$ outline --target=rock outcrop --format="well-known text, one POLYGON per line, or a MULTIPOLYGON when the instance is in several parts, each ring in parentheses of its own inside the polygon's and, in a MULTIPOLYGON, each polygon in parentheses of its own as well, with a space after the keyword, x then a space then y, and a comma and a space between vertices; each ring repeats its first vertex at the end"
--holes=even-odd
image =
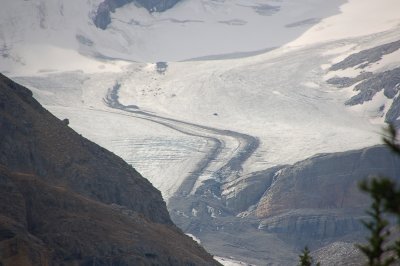
POLYGON ((385 116, 385 122, 394 124, 398 128, 400 125, 400 120, 397 119, 400 117, 400 98, 398 94, 400 87, 400 68, 396 67, 373 72, 369 72, 367 67, 373 64, 378 64, 383 57, 392 54, 400 49, 400 40, 385 44, 361 51, 350 55, 343 60, 331 66, 329 70, 332 71, 352 69, 360 71, 360 74, 354 77, 348 77, 344 76, 340 77, 336 76, 327 80, 327 83, 331 84, 339 88, 346 88, 354 85, 354 90, 358 93, 345 102, 345 104, 351 106, 363 104, 374 99, 377 94, 382 91, 384 96, 389 99, 393 99, 392 103, 386 107, 384 103, 375 110, 381 117, 385 116))
POLYGON ((395 156, 389 149, 383 146, 375 146, 360 150, 338 153, 317 155, 309 159, 297 163, 281 170, 275 180, 261 199, 258 205, 256 213, 258 217, 266 217, 284 212, 288 210, 299 209, 339 209, 358 208, 365 209, 368 205, 367 197, 360 192, 358 188, 358 182, 367 177, 373 175, 381 175, 395 178, 400 176, 399 170, 396 166, 400 165, 400 159, 395 156))
POLYGON ((93 19, 94 24, 99 28, 105 30, 111 22, 111 13, 115 12, 116 9, 133 2, 145 8, 150 12, 162 12, 174 6, 174 5, 181 0, 106 0, 100 4, 95 15, 93 19))
POLYGON ((206 188, 207 193, 191 195, 183 201, 176 202, 174 198, 169 201, 170 212, 175 224, 199 238, 207 249, 255 264, 265 265, 279 262, 279 265, 296 265, 300 251, 306 245, 315 252, 315 256, 325 265, 357 265, 363 257, 356 249, 346 248, 363 242, 368 233, 360 220, 368 219, 366 211, 370 203, 368 195, 361 192, 358 187, 359 182, 371 176, 386 176, 400 181, 400 158, 384 145, 379 145, 358 150, 317 155, 292 165, 282 165, 264 170, 222 186, 227 191, 222 198, 217 197, 206 188), (331 255, 323 260, 325 254, 332 254, 337 250, 341 254, 340 258, 331 255), (229 246, 223 243, 234 243, 229 246))
POLYGON ((260 220, 259 229, 271 234, 275 234, 287 242, 300 247, 306 245, 312 248, 318 248, 339 241, 351 243, 359 243, 364 241, 367 232, 361 221, 369 218, 365 212, 371 202, 367 194, 362 193, 358 187, 360 181, 373 176, 384 176, 398 180, 400 176, 400 159, 388 148, 384 146, 376 146, 359 150, 328 154, 321 154, 287 167, 282 168, 277 174, 273 182, 261 198, 254 213, 260 220))
POLYGON ((145 179, 130 166, 117 156, 84 138, 69 128, 67 123, 56 118, 42 107, 33 97, 29 90, 0 75, 0 265, 7 265, 167 265, 218 265, 201 247, 175 227, 171 221, 161 194, 145 179))

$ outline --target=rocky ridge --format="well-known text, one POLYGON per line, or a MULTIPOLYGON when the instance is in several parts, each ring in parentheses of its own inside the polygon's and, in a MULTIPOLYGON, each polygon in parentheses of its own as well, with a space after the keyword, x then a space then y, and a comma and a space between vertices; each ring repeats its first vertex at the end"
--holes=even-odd
POLYGON ((400 68, 396 67, 382 71, 368 72, 368 67, 375 63, 379 62, 383 57, 392 54, 400 49, 400 40, 384 44, 352 54, 341 61, 331 66, 329 71, 340 71, 347 70, 352 68, 360 72, 357 76, 353 77, 341 76, 340 77, 336 76, 327 80, 328 83, 340 88, 347 88, 354 85, 353 91, 358 92, 344 103, 350 106, 361 105, 366 102, 372 101, 379 92, 383 91, 384 96, 388 99, 393 99, 393 102, 388 106, 382 104, 376 112, 381 116, 385 118, 385 122, 399 125, 398 117, 400 116, 400 99, 398 93, 400 86, 400 80, 399 76, 400 72, 400 68))
MULTIPOLYGON (((208 249, 256 264, 277 263, 281 265, 296 265, 297 255, 305 245, 309 246, 320 259, 333 250, 343 250, 341 260, 350 264, 362 257, 357 250, 347 248, 365 240, 366 231, 360 220, 368 218, 365 212, 369 204, 368 196, 362 193, 358 188, 358 182, 371 176, 382 175, 397 179, 400 175, 398 167, 400 160, 386 147, 380 145, 363 149, 329 154, 320 154, 292 165, 283 165, 255 173, 247 179, 239 180, 233 185, 246 187, 236 192, 235 197, 218 198, 214 191, 218 191, 218 186, 210 184, 203 194, 192 195, 186 199, 185 203, 171 200, 169 206, 172 218, 179 227, 201 239, 203 245, 208 249), (222 241, 235 244, 223 246, 222 241)), ((331 259, 327 265, 334 265, 335 260, 331 259)))

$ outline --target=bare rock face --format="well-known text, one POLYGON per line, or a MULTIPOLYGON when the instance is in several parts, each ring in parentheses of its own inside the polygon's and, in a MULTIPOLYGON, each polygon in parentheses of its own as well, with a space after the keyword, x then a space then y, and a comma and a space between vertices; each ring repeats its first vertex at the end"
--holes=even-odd
POLYGON ((258 205, 256 212, 258 217, 267 217, 295 209, 350 209, 359 208, 363 209, 367 206, 367 202, 368 197, 360 192, 357 185, 359 181, 372 175, 382 175, 395 178, 399 176, 399 171, 396 166, 400 164, 400 159, 393 155, 390 150, 382 146, 375 146, 365 149, 340 153, 318 155, 280 170, 275 180, 261 199, 258 205))
POLYGON ((385 122, 394 124, 398 128, 400 125, 400 120, 398 120, 400 113, 400 97, 397 95, 400 88, 400 68, 398 67, 380 72, 365 72, 364 69, 372 64, 380 61, 384 55, 388 55, 397 51, 400 49, 400 40, 394 42, 388 43, 368 49, 352 54, 341 61, 331 66, 329 70, 331 71, 342 70, 353 68, 362 70, 358 76, 354 77, 338 77, 336 76, 326 81, 339 88, 345 88, 355 85, 353 90, 358 92, 344 103, 351 106, 359 105, 372 100, 379 92, 383 91, 384 96, 394 100, 390 106, 381 105, 378 111, 384 115, 384 109, 388 110, 385 116, 385 122))
MULTIPOLYGON (((6 191, 5 183, 8 183, 8 188, 13 188, 13 196, 19 200, 12 203, 18 211, 10 212, 10 219, 5 212, 0 217, 0 261, 5 265, 58 265, 62 264, 71 265, 214 265, 211 256, 206 254, 202 248, 175 228, 149 221, 146 217, 134 212, 127 214, 117 207, 103 204, 89 199, 65 189, 48 185, 35 176, 7 171, 3 169, 0 173, 1 191, 6 191)), ((1 209, 8 207, 2 200, 0 204, 1 209)), ((1 200, 5 199, 2 193, 1 200)))
POLYGON ((117 156, 82 137, 48 112, 32 97, 32 93, 25 88, 0 75, 0 265, 196 265, 217 265, 213 258, 197 244, 175 227, 171 221, 160 192, 130 166, 117 156))
POLYGON ((329 69, 333 71, 338 70, 343 70, 348 68, 357 66, 360 68, 364 68, 373 63, 381 60, 383 56, 394 52, 400 49, 400 40, 385 44, 368 49, 359 52, 351 55, 347 57, 343 60, 331 66, 329 69))
MULTIPOLYGON (((368 218, 365 212, 370 204, 369 197, 358 189, 358 183, 372 175, 381 175, 400 180, 400 158, 383 145, 379 145, 358 150, 326 154, 320 154, 294 164, 277 166, 222 185, 229 192, 219 198, 215 192, 207 194, 195 194, 178 201, 171 197, 169 202, 170 212, 173 219, 180 227, 199 238, 207 249, 257 265, 297 265, 299 253, 306 245, 314 252, 314 256, 325 265, 359 265, 363 256, 354 247, 354 243, 363 243, 368 233, 361 221, 368 218)), ((217 191, 216 183, 203 184, 205 192, 217 191)))
POLYGON ((150 12, 162 12, 172 7, 178 2, 181 0, 136 0, 137 3, 144 7, 150 12))
MULTIPOLYGON (((355 243, 364 241, 367 232, 361 221, 368 218, 365 212, 371 202, 367 194, 362 193, 358 187, 360 181, 372 176, 383 176, 398 179, 400 175, 399 169, 400 159, 390 150, 386 147, 381 145, 353 151, 329 154, 320 154, 290 166, 286 166, 277 172, 271 185, 261 198, 254 213, 260 220, 258 228, 264 232, 277 235, 286 242, 300 247, 306 245, 314 249, 320 248, 328 244, 338 242, 355 243)), ((348 261, 353 260, 355 255, 349 253, 348 261)))
POLYGON ((99 28, 105 30, 111 22, 111 13, 116 11, 114 10, 125 5, 133 2, 145 8, 150 12, 162 12, 174 6, 174 5, 181 0, 106 0, 100 4, 93 20, 95 25, 99 28))

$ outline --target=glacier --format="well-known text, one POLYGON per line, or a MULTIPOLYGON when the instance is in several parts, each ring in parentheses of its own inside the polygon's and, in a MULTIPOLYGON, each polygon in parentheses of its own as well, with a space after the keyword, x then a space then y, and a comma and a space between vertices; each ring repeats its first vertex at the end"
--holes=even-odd
MULTIPOLYGON (((178 219, 186 219, 194 213, 201 219, 217 220, 243 218, 254 210, 254 206, 245 206, 247 211, 239 212, 224 206, 223 202, 230 202, 246 190, 256 174, 265 170, 302 161, 316 154, 348 151, 379 144, 385 116, 395 101, 378 92, 370 101, 346 107, 345 102, 359 93, 353 90, 358 82, 342 88, 328 82, 332 78, 355 78, 364 71, 377 74, 394 69, 400 64, 399 50, 394 50, 362 70, 358 65, 337 69, 330 68, 353 54, 400 40, 398 5, 395 0, 371 1, 360 0, 338 1, 305 0, 299 1, 234 0, 228 1, 186 0, 163 12, 151 12, 132 3, 117 9, 111 15, 111 22, 104 31, 94 26, 93 17, 101 1, 56 1, 36 0, 19 2, 7 0, 0 14, 0 71, 32 90, 36 98, 49 110, 61 119, 68 118, 71 127, 81 134, 112 151, 131 164, 158 188, 178 219), (178 199, 208 194, 216 201, 202 206, 200 201, 194 202, 189 214, 184 212, 178 199), (107 105, 107 98, 118 83, 117 101, 107 105), (203 206, 206 214, 200 213, 203 206)), ((254 243, 266 242, 277 247, 276 254, 268 254, 268 261, 291 264, 296 258, 296 253, 277 237, 260 233, 260 238, 254 243), (280 257, 287 253, 288 260, 282 261, 280 257)), ((215 254, 236 261, 249 261, 253 253, 247 253, 239 248, 215 254)), ((225 243, 210 244, 206 233, 200 236, 197 225, 187 232, 198 238, 206 247, 225 243)), ((228 244, 236 241, 223 234, 223 226, 212 224, 228 244)), ((265 256, 259 255, 257 263, 263 260, 268 252, 261 248, 265 256)), ((261 224, 245 220, 256 228, 261 224)))

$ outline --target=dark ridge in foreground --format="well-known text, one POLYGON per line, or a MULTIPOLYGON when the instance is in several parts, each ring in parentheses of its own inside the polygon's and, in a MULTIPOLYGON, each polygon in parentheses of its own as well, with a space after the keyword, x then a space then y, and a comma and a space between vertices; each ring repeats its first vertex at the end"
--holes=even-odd
POLYGON ((69 128, 67 120, 61 121, 44 109, 32 96, 30 91, 0 74, 0 265, 219 265, 204 249, 180 231, 171 221, 160 192, 130 166, 117 156, 84 138, 69 128))

